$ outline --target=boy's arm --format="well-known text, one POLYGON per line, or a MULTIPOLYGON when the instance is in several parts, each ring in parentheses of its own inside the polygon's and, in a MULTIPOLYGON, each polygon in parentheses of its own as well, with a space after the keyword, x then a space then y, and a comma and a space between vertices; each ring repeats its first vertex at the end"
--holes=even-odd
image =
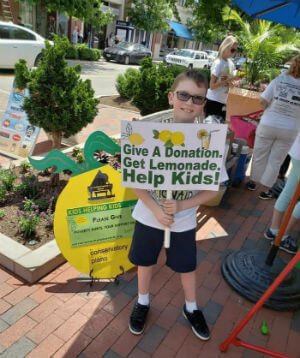
POLYGON ((164 212, 163 208, 153 199, 148 191, 144 189, 134 189, 134 191, 137 195, 139 199, 143 201, 143 202, 151 211, 156 219, 162 226, 167 227, 167 228, 171 226, 174 221, 174 219, 173 215, 168 213, 164 212))
POLYGON ((194 196, 186 200, 179 201, 173 200, 163 200, 163 209, 166 214, 174 215, 178 212, 189 209, 190 208, 197 207, 209 201, 218 195, 218 191, 204 190, 205 191, 201 191, 194 196))

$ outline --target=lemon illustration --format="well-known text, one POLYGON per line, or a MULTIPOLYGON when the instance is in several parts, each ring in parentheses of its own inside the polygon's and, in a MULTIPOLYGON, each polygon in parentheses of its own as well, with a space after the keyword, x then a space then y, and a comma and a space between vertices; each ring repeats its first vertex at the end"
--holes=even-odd
POLYGON ((142 144, 145 140, 139 133, 132 133, 132 134, 128 136, 128 139, 131 143, 132 144, 137 146, 142 144))
POLYGON ((159 133, 158 137, 161 141, 166 142, 171 139, 172 134, 173 133, 168 130, 163 130, 159 133))
POLYGON ((208 134, 206 130, 200 130, 197 132, 197 136, 200 140, 201 139, 204 137, 208 136, 208 134))
POLYGON ((173 133, 172 133, 171 137, 171 141, 173 145, 184 145, 185 136, 184 135, 182 132, 175 132, 173 133))
POLYGON ((73 220, 77 223, 75 224, 82 226, 80 225, 85 225, 88 221, 88 220, 85 216, 79 215, 81 216, 78 216, 73 220))

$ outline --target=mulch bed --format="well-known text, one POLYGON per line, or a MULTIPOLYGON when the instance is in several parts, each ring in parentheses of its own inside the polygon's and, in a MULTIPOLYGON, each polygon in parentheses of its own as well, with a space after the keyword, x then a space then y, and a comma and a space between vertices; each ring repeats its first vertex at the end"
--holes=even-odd
POLYGON ((108 105, 109 106, 116 107, 121 109, 125 109, 130 111, 139 112, 139 109, 133 105, 129 99, 122 97, 118 95, 114 95, 116 96, 109 96, 101 97, 100 100, 100 104, 108 105))

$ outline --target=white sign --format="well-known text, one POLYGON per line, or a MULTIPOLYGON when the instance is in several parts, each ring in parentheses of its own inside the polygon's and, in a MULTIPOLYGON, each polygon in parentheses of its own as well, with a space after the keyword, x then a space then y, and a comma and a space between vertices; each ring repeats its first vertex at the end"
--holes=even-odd
POLYGON ((222 165, 224 158, 225 143, 227 131, 227 125, 221 124, 203 124, 161 123, 138 121, 131 122, 122 120, 121 132, 122 136, 121 145, 121 156, 122 186, 127 187, 161 190, 218 190, 222 165))

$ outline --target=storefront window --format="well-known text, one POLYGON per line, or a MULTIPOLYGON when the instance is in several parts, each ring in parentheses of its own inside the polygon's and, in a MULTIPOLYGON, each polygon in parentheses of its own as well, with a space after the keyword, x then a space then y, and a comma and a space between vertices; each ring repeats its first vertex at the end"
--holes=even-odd
POLYGON ((22 19, 22 22, 26 28, 34 29, 35 24, 34 21, 34 8, 32 4, 30 4, 26 1, 23 1, 19 3, 19 15, 22 19))

